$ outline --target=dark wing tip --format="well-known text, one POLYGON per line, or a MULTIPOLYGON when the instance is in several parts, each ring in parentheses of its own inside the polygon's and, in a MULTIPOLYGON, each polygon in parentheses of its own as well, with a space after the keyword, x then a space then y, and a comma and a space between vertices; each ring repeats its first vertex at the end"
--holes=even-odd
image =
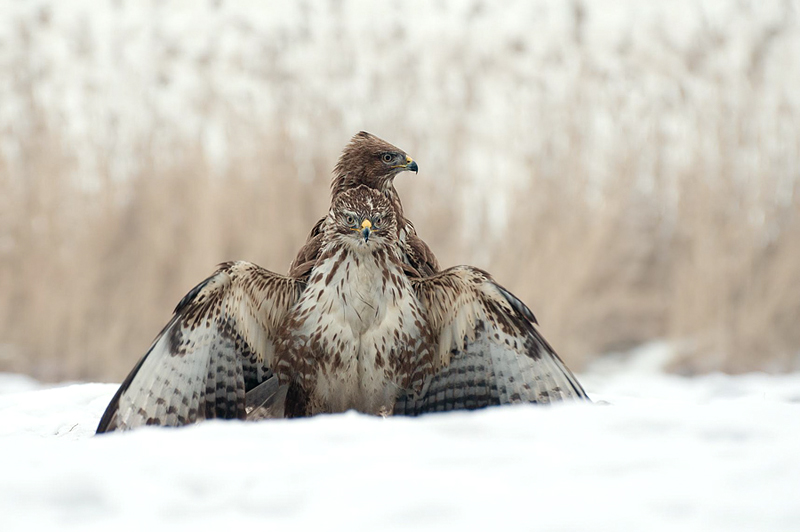
POLYGON ((96 430, 96 434, 106 433, 114 430, 116 426, 112 424, 115 416, 118 412, 120 399, 123 393, 127 390, 142 366, 145 360, 152 350, 152 346, 149 351, 141 358, 127 376, 118 389, 103 414, 96 430))
POLYGON ((538 321, 532 311, 519 299, 503 287, 500 285, 495 283, 496 287, 512 307, 527 320, 533 324, 538 325, 538 321))
POLYGON ((236 261, 228 261, 219 264, 214 274, 213 274, 198 284, 187 293, 179 302, 173 311, 174 314, 177 314, 193 302, 200 292, 210 283, 215 280, 220 272, 231 270, 236 265, 236 261))
POLYGON ((212 280, 213 276, 211 276, 200 283, 190 290, 180 301, 176 306, 173 312, 177 314, 182 310, 188 306, 197 296, 208 284, 212 280))

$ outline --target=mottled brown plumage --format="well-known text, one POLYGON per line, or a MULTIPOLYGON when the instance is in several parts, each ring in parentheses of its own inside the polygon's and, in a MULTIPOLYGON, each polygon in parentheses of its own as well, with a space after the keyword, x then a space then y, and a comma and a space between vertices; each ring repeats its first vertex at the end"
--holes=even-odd
POLYGON ((587 395, 575 377, 538 331, 533 313, 522 301, 493 280, 490 274, 472 266, 455 266, 430 277, 410 280, 412 288, 425 311, 426 323, 433 336, 432 345, 434 350, 431 368, 419 366, 411 381, 422 381, 422 388, 410 390, 399 397, 392 412, 396 415, 416 415, 433 412, 482 408, 488 406, 518 403, 548 403, 567 399, 588 400, 587 395))
MULTIPOLYGON (((241 261, 221 264, 215 273, 191 290, 179 303, 172 318, 122 384, 108 406, 98 426, 98 433, 149 425, 179 426, 211 418, 245 419, 246 415, 245 393, 274 378, 272 371, 275 344, 285 315, 298 299, 305 285, 295 279, 275 274, 253 264, 241 261)), ((260 404, 268 403, 272 396, 260 398, 260 404)))
MULTIPOLYGON (((362 131, 355 135, 344 149, 334 170, 331 191, 332 202, 342 193, 362 185, 378 191, 388 199, 393 209, 398 226, 397 235, 402 258, 408 273, 413 276, 427 276, 439 271, 438 262, 430 248, 418 236, 412 223, 404 217, 402 204, 394 186, 394 179, 401 171, 418 171, 418 166, 404 151, 371 134, 362 131)), ((298 253, 290 268, 290 277, 302 279, 307 278, 319 255, 321 247, 323 218, 312 229, 305 244, 298 253)))
POLYGON ((300 416, 353 409, 372 414, 418 415, 428 412, 468 409, 523 402, 544 403, 566 399, 587 399, 584 390, 537 330, 532 311, 485 272, 469 266, 459 266, 425 277, 409 274, 407 247, 401 241, 402 210, 374 186, 341 184, 346 188, 335 194, 329 214, 321 224, 315 261, 304 278, 278 275, 248 262, 226 263, 186 295, 175 309, 175 314, 119 388, 99 422, 98 433, 150 425, 179 426, 210 418, 253 419, 300 416))
POLYGON ((285 320, 286 333, 277 347, 274 369, 280 383, 289 384, 287 416, 301 416, 352 409, 373 414, 388 414, 392 412, 397 395, 412 388, 411 376, 419 366, 431 366, 432 352, 431 336, 419 302, 406 275, 397 244, 397 229, 394 209, 385 196, 373 189, 363 185, 340 192, 334 199, 330 213, 323 223, 321 244, 318 258, 310 273, 306 289, 285 320))
POLYGON ((98 433, 144 425, 182 425, 208 418, 228 418, 301 416, 352 409, 374 414, 391 413, 397 396, 411 389, 411 376, 420 365, 431 366, 431 337, 398 251, 396 222, 391 204, 382 194, 363 185, 338 195, 323 226, 320 255, 306 282, 276 274, 247 262, 223 263, 216 273, 189 292, 178 305, 173 318, 118 390, 99 424, 98 433))

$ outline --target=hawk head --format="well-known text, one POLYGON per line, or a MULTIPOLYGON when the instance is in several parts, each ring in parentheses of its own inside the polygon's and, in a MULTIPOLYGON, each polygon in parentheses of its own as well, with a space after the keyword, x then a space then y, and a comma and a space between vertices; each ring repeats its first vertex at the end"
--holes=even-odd
POLYGON ((344 244, 363 251, 368 251, 378 246, 389 246, 393 245, 397 232, 395 215, 390 203, 382 194, 364 185, 350 189, 335 197, 324 226, 324 240, 330 243, 344 244))
POLYGON ((362 131, 355 135, 344 149, 334 170, 334 177, 332 183, 332 197, 336 196, 348 189, 363 185, 389 195, 394 195, 393 182, 395 176, 399 173, 405 171, 418 171, 418 165, 402 150, 369 133, 362 131))

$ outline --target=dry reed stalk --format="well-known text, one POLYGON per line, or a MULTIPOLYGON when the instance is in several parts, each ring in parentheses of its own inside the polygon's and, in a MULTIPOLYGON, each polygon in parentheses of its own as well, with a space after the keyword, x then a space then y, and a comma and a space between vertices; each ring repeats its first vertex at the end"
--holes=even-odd
POLYGON ((546 336, 569 363, 580 369, 595 356, 657 338, 672 340, 683 349, 672 369, 683 372, 797 369, 800 364, 800 200, 796 192, 800 167, 800 112, 784 86, 772 87, 765 79, 784 83, 796 69, 776 43, 796 42, 796 20, 788 12, 779 25, 735 10, 736 21, 755 34, 748 64, 727 66, 715 59, 726 42, 716 32, 699 29, 686 47, 664 33, 597 50, 584 42, 583 29, 595 16, 593 4, 576 3, 575 39, 549 44, 552 54, 521 36, 508 42, 489 39, 485 50, 457 37, 435 36, 437 53, 424 54, 401 33, 373 38, 376 57, 399 55, 402 75, 380 63, 367 79, 357 77, 369 55, 341 53, 325 72, 281 62, 283 55, 321 48, 359 51, 338 12, 329 16, 342 32, 276 35, 242 30, 240 37, 263 54, 196 58, 168 38, 145 44, 166 80, 178 62, 200 87, 194 120, 225 137, 224 166, 201 133, 189 139, 178 134, 180 125, 141 105, 153 128, 147 135, 110 142, 100 133, 77 146, 40 88, 51 77, 38 38, 52 30, 49 16, 20 22, 18 43, 3 48, 5 90, 20 107, 18 120, 0 139, 14 147, 14 157, 0 157, 0 371, 22 371, 43 379, 121 379, 160 329, 183 294, 225 260, 246 259, 283 273, 313 223, 327 211, 329 171, 348 136, 364 127, 407 149, 421 164, 420 176, 403 176, 397 183, 409 217, 445 265, 468 263, 485 268, 532 307, 546 336), (227 79, 218 72, 238 73, 277 109, 268 122, 249 112, 260 104, 226 97, 227 79), (319 90, 321 74, 330 90, 319 90))

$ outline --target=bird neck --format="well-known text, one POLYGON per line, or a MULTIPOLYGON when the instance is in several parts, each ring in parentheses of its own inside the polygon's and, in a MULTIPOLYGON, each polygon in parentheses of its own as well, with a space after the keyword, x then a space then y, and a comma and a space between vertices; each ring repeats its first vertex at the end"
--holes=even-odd
POLYGON ((393 184, 393 176, 382 176, 379 178, 368 177, 356 172, 337 173, 331 184, 331 195, 332 201, 339 195, 360 185, 364 185, 377 191, 384 195, 392 204, 398 218, 402 218, 403 214, 402 205, 400 202, 398 194, 393 184))

